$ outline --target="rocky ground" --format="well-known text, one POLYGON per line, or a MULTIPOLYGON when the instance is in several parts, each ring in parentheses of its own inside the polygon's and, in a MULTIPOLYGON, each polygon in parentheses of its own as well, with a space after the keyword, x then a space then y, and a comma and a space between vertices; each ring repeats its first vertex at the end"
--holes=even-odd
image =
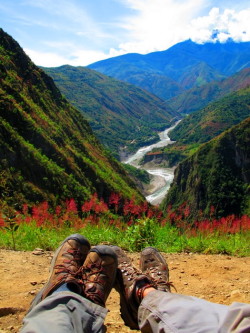
MULTIPOLYGON (((250 258, 239 258, 222 255, 177 254, 164 254, 169 264, 171 280, 177 288, 177 292, 188 295, 193 295, 213 302, 217 302, 223 304, 229 304, 234 301, 250 303, 250 258)), ((17 252, 5 250, 0 250, 0 270, 1 274, 0 295, 0 333, 18 332, 21 326, 21 322, 29 306, 30 302, 46 281, 49 271, 49 267, 52 256, 51 252, 38 251, 28 252, 17 252)), ((119 313, 119 295, 113 290, 107 302, 107 308, 110 310, 106 319, 105 323, 108 333, 124 333, 132 332, 129 328, 125 327, 119 313)), ((134 264, 137 265, 139 261, 139 253, 129 254, 133 260, 134 264)))

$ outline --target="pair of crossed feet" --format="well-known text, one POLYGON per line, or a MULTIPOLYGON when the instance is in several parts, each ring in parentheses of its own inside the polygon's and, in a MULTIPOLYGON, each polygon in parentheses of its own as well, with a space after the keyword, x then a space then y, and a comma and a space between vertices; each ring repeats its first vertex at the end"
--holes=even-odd
POLYGON ((161 291, 170 292, 169 272, 167 264, 165 260, 162 256, 155 248, 149 247, 145 248, 141 253, 139 270, 133 266, 131 260, 121 248, 117 246, 99 245, 91 248, 89 241, 80 234, 73 234, 64 240, 55 253, 51 265, 49 280, 35 298, 32 303, 32 308, 46 297, 50 295, 63 284, 67 284, 68 289, 101 306, 105 307, 105 303, 113 287, 120 293, 120 305, 121 315, 126 325, 133 329, 138 329, 137 315, 139 306, 143 298, 147 293, 156 289, 161 291))

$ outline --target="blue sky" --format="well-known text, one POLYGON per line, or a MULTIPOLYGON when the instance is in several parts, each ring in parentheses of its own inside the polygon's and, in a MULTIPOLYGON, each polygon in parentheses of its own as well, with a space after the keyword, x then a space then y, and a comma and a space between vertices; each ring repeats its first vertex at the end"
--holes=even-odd
POLYGON ((223 43, 229 36, 236 41, 250 41, 250 1, 212 0, 0 0, 0 27, 17 40, 25 51, 37 65, 52 67, 68 64, 76 66, 80 65, 84 66, 103 59, 127 53, 134 52, 145 54, 153 51, 164 50, 177 43, 190 38, 194 41, 200 43, 210 41, 214 30, 218 31, 217 38, 223 43))

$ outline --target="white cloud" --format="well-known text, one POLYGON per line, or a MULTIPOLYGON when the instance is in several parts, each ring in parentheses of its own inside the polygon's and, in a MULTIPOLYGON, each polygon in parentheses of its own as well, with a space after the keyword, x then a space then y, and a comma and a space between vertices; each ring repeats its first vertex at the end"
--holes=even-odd
MULTIPOLYGON (((210 41, 213 33, 217 30, 217 40, 224 42, 230 37, 236 41, 250 41, 250 28, 249 24, 250 14, 250 9, 239 10, 225 9, 221 13, 219 8, 208 8, 208 2, 204 0, 190 0, 186 1, 180 0, 123 0, 124 3, 135 11, 135 16, 127 17, 122 26, 129 32, 129 40, 119 44, 117 49, 117 53, 130 53, 128 52, 146 53, 159 50, 164 50, 173 45, 189 38, 199 43, 210 41), (199 17, 204 8, 209 9, 208 15, 199 17)), ((226 4, 224 0, 223 4, 224 8, 226 4)), ((214 2, 210 0, 210 4, 214 2)))
POLYGON ((74 66, 86 66, 97 61, 101 59, 106 59, 114 56, 119 55, 119 53, 111 49, 109 53, 105 54, 104 52, 95 51, 91 50, 75 50, 65 56, 65 57, 53 52, 41 52, 29 49, 23 49, 26 53, 32 60, 36 65, 46 67, 57 67, 62 65, 66 65, 66 64, 74 66))
POLYGON ((129 31, 129 42, 120 43, 119 48, 125 52, 134 52, 145 53, 156 50, 162 50, 189 37, 185 28, 192 19, 196 17, 204 5, 205 0, 189 0, 185 1, 165 0, 125 0, 126 5, 131 7, 135 12, 134 16, 127 17, 121 26, 129 31))
POLYGON ((30 57, 35 64, 39 66, 50 67, 55 67, 60 66, 66 64, 68 64, 68 59, 61 56, 57 54, 50 52, 41 52, 25 48, 24 50, 26 54, 30 57))
POLYGON ((190 37, 196 42, 201 43, 212 41, 212 36, 213 32, 216 32, 216 37, 213 41, 217 40, 221 42, 225 42, 229 37, 236 41, 250 41, 250 29, 249 25, 250 13, 250 8, 237 12, 234 10, 230 10, 226 9, 221 14, 219 8, 214 8, 210 11, 208 16, 200 17, 192 21, 188 29, 190 37))

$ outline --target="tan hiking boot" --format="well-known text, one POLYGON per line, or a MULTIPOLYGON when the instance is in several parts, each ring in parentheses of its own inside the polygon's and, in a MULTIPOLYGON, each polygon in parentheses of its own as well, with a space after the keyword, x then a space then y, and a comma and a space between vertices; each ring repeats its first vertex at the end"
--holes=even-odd
POLYGON ((105 303, 110 293, 114 283, 117 271, 117 257, 114 251, 109 246, 103 245, 99 245, 94 247, 90 250, 82 267, 82 280, 84 285, 83 288, 83 296, 96 304, 100 305, 105 307, 105 303))
POLYGON ((124 321, 125 325, 133 329, 139 329, 138 322, 138 310, 140 303, 142 299, 140 296, 145 288, 152 286, 151 280, 144 274, 143 274, 133 266, 131 260, 121 248, 117 246, 111 246, 117 255, 118 261, 118 266, 116 280, 114 288, 119 292, 120 296, 120 306, 121 316, 124 321))
POLYGON ((170 287, 173 286, 171 282, 169 282, 169 271, 167 263, 163 257, 158 250, 152 247, 147 247, 141 252, 140 263, 140 268, 144 274, 148 276, 153 282, 156 289, 158 290, 170 292, 170 287))
POLYGON ((90 249, 90 243, 86 238, 79 234, 73 234, 65 239, 61 244, 54 254, 50 269, 51 273, 48 282, 44 285, 43 289, 39 292, 31 304, 31 309, 42 300, 48 296, 59 287, 63 284, 67 282, 69 289, 80 294, 82 293, 82 281, 79 279, 80 275, 80 269, 90 249))

